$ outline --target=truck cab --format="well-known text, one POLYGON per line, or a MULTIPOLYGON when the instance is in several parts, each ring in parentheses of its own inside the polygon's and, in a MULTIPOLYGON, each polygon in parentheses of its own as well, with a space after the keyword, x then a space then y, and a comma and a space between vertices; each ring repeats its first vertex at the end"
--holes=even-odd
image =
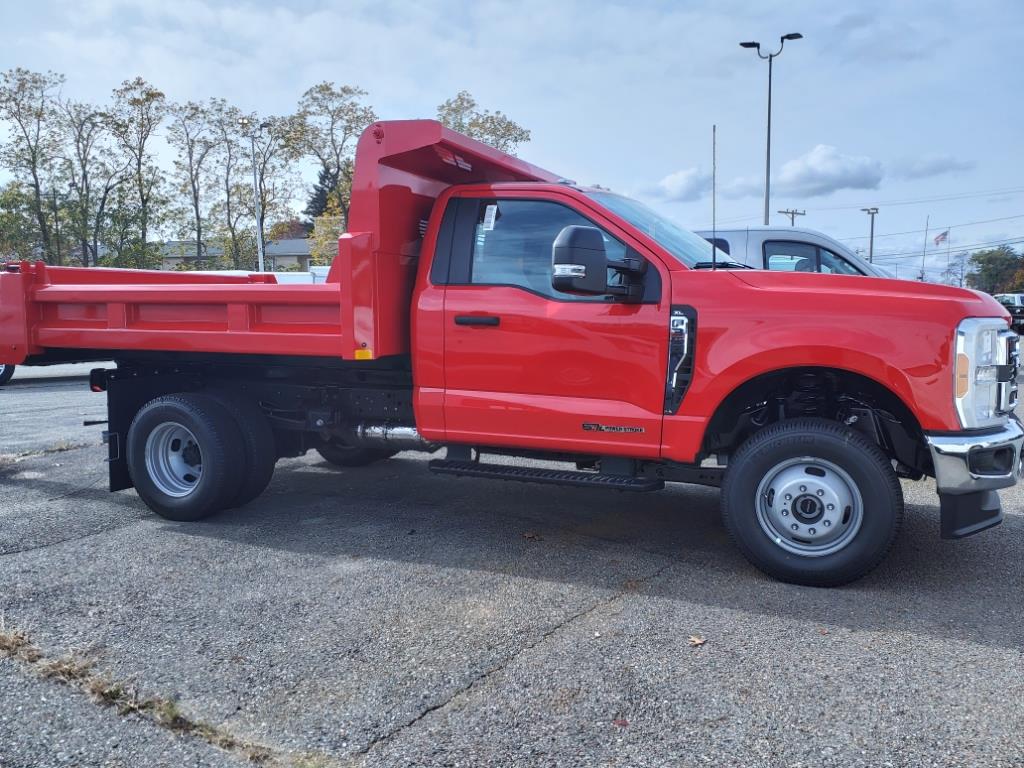
POLYGON ((802 227, 769 225, 719 230, 702 230, 697 233, 714 244, 732 261, 757 269, 790 272, 815 272, 827 274, 860 275, 889 278, 893 277, 886 269, 865 260, 838 241, 819 231, 802 227))
POLYGON ((108 396, 107 440, 111 491, 134 487, 151 510, 172 520, 197 520, 252 500, 269 484, 277 458, 314 451, 348 472, 408 449, 430 453, 429 469, 439 474, 646 492, 677 482, 721 487, 724 525, 749 561, 776 578, 817 587, 843 584, 865 575, 885 556, 900 528, 903 506, 900 479, 936 478, 941 536, 961 539, 1002 521, 998 491, 1017 482, 1024 432, 1015 416, 1019 351, 1004 308, 989 296, 951 287, 819 272, 715 269, 706 241, 628 197, 578 186, 429 121, 394 121, 371 125, 358 143, 349 226, 324 282, 280 285, 271 275, 195 275, 109 270, 101 272, 23 263, 0 273, 0 363, 37 365, 70 360, 116 360, 116 368, 94 370, 90 385, 108 396), (545 461, 541 466, 504 461, 509 455, 545 461))

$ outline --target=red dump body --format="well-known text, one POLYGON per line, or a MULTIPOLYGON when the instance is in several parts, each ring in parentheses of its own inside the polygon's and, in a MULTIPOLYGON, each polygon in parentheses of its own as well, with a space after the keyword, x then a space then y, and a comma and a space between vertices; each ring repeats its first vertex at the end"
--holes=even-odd
POLYGON ((272 274, 241 276, 56 267, 21 262, 0 273, 0 363, 21 364, 28 358, 44 358, 49 349, 175 351, 323 356, 347 359, 370 359, 409 352, 409 308, 423 221, 429 218, 436 197, 450 185, 477 182, 557 180, 555 175, 454 132, 433 121, 378 122, 364 133, 358 144, 350 216, 350 232, 343 236, 326 284, 277 284, 272 274))

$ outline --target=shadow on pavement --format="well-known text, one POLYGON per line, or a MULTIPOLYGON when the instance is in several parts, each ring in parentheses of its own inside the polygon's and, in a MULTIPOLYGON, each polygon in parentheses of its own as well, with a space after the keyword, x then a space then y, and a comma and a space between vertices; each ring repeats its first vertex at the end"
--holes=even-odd
POLYGON ((505 573, 517 576, 607 585, 589 559, 595 541, 615 544, 616 557, 627 564, 632 557, 649 563, 652 554, 672 564, 662 576, 644 584, 640 591, 646 595, 854 629, 921 633, 1011 648, 1024 646, 1024 612, 1021 607, 1024 519, 1011 514, 1001 527, 957 543, 938 539, 937 507, 909 505, 903 532, 886 561, 865 579, 842 589, 813 589, 773 582, 748 565, 730 543, 719 521, 717 490, 684 486, 649 495, 460 479, 455 481, 432 476, 422 461, 399 459, 358 471, 335 471, 325 464, 283 463, 268 493, 247 508, 225 512, 201 525, 163 523, 185 534, 315 555, 361 557, 505 573), (534 547, 555 548, 559 556, 551 559, 532 556, 534 547))

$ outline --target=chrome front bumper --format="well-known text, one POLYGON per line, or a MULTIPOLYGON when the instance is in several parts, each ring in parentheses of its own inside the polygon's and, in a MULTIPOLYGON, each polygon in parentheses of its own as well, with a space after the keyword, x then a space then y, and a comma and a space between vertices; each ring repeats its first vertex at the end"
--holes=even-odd
POLYGON ((998 431, 982 435, 963 434, 925 435, 932 456, 938 494, 960 495, 984 491, 990 491, 1013 486, 1022 475, 1022 447, 1024 443, 1024 430, 1016 418, 1011 417, 1003 428, 998 431))

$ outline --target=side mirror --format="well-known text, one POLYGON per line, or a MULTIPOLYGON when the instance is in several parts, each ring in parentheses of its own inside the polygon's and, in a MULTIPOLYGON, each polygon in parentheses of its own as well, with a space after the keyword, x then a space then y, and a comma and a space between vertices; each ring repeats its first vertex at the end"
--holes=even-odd
POLYGON ((587 226, 572 225, 564 227, 554 241, 552 249, 552 285, 555 290, 570 293, 593 294, 606 294, 608 290, 607 272, 608 263, 603 236, 598 228, 587 226))

